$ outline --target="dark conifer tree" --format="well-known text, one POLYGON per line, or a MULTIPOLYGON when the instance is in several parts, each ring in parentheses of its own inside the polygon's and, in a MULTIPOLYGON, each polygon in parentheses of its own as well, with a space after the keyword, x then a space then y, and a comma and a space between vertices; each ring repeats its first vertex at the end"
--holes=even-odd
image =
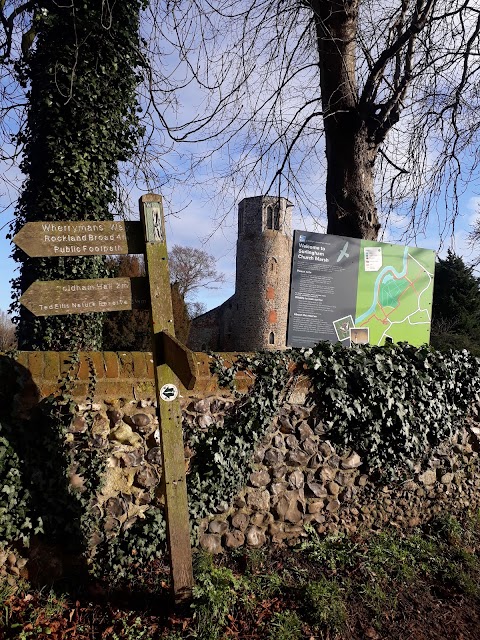
POLYGON ((461 349, 465 348, 480 355, 480 286, 478 278, 473 274, 473 267, 466 265, 461 257, 449 250, 445 259, 438 259, 436 266, 435 275, 432 316, 432 345, 440 349, 449 348, 461 349))
MULTIPOLYGON (((150 314, 148 310, 135 309, 131 311, 110 312, 106 314, 103 330, 103 349, 111 351, 150 351, 152 347, 151 342, 150 314)), ((127 255, 108 260, 108 266, 115 277, 140 277, 145 276, 145 270, 143 260, 138 256, 127 255)))
MULTIPOLYGON (((113 312, 107 313, 104 325, 103 345, 105 350, 116 351, 148 351, 152 350, 151 339, 151 324, 149 311, 136 309, 131 311, 113 312)), ((180 341, 186 343, 188 336, 191 321, 185 301, 179 290, 178 282, 171 284, 172 306, 173 310, 175 334, 180 341)), ((108 266, 115 277, 140 277, 145 276, 145 267, 142 259, 137 256, 123 256, 108 260, 108 266)))

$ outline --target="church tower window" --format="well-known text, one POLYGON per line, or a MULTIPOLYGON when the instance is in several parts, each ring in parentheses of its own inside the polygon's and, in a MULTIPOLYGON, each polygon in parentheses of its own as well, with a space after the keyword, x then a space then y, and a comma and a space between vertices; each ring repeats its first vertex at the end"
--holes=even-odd
POLYGON ((270 332, 269 339, 269 344, 274 345, 275 343, 275 341, 274 332, 270 332))
POLYGON ((278 206, 276 208, 275 206, 273 225, 273 229, 276 230, 280 230, 280 210, 278 206))
POLYGON ((273 229, 274 221, 274 216, 273 207, 269 204, 266 209, 266 228, 269 229, 273 229))

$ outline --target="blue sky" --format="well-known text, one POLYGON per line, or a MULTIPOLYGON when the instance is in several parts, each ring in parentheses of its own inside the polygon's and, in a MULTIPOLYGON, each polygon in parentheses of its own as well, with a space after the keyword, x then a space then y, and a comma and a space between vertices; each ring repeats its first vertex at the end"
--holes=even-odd
MULTIPOLYGON (((199 200, 191 202, 181 213, 172 215, 171 210, 176 203, 166 203, 167 241, 169 246, 176 244, 201 248, 215 256, 219 270, 226 274, 226 282, 218 289, 201 291, 196 298, 211 308, 221 303, 233 293, 235 280, 236 206, 218 229, 212 217, 212 205, 199 200)), ((478 253, 468 247, 467 237, 480 202, 477 189, 473 186, 462 198, 460 207, 461 215, 457 220, 454 234, 446 233, 441 242, 438 227, 433 217, 429 225, 427 234, 418 238, 416 245, 438 251, 441 243, 440 255, 444 255, 450 246, 469 263, 478 253)), ((9 255, 11 251, 11 242, 5 238, 8 229, 4 226, 0 235, 0 309, 7 310, 10 303, 11 292, 10 285, 15 266, 9 255)), ((310 230, 323 231, 322 227, 314 224, 310 217, 302 217, 302 211, 297 208, 294 212, 294 228, 310 230)), ((401 229, 390 229, 380 238, 382 241, 397 242, 401 235, 401 229)), ((1 224, 5 225, 12 216, 12 208, 1 214, 1 224)))
MULTIPOLYGON (((247 196, 259 195, 264 189, 249 186, 239 189, 233 185, 225 187, 226 157, 234 161, 248 148, 248 160, 255 159, 256 145, 251 142, 248 147, 232 144, 210 155, 202 145, 184 147, 201 157, 205 153, 205 160, 200 166, 200 172, 205 181, 196 187, 172 186, 165 190, 165 210, 167 221, 167 239, 169 247, 177 244, 201 248, 214 255, 219 270, 227 275, 225 283, 220 289, 200 291, 197 298, 211 308, 225 300, 234 290, 235 270, 236 214, 238 201, 247 196), (217 193, 221 181, 224 191, 217 193)), ((480 202, 480 183, 472 181, 460 199, 460 215, 454 229, 443 223, 449 212, 440 205, 438 212, 432 212, 425 233, 418 235, 413 242, 406 238, 410 244, 441 251, 442 256, 450 246, 469 263, 476 255, 468 248, 467 237, 480 202)), ((13 207, 7 204, 14 201, 22 179, 17 169, 0 166, 5 179, 0 194, 0 244, 0 309, 7 310, 10 303, 10 281, 14 275, 14 262, 10 259, 11 245, 5 238, 9 221, 13 216, 13 207)), ((166 113, 173 123, 188 122, 204 112, 207 98, 195 84, 187 84, 179 99, 179 106, 166 107, 166 113)), ((324 205, 324 178, 322 174, 323 148, 319 145, 312 162, 298 163, 304 172, 302 183, 315 210, 321 212, 324 205)), ((323 232, 322 223, 315 222, 302 205, 291 194, 280 192, 294 203, 294 228, 323 232)), ((181 79, 186 70, 185 66, 179 65, 175 50, 162 41, 162 61, 172 81, 181 79)), ((382 230, 379 240, 404 244, 402 230, 405 220, 398 214, 387 228, 382 230)), ((160 145, 157 149, 158 161, 174 165, 179 146, 174 146, 164 154, 160 145)), ((131 190, 131 210, 137 210, 136 201, 141 194, 138 190, 131 190)), ((393 142, 393 147, 407 153, 400 139, 393 142)), ((149 44, 155 48, 160 46, 158 38, 154 38, 149 44)), ((258 181, 267 189, 268 176, 258 181)), ((262 92, 252 92, 254 104, 262 92)), ((162 130, 157 125, 158 140, 162 140, 162 130)), ((298 89, 308 90, 302 80, 298 89)), ((227 49, 230 42, 226 38, 222 45, 227 49)), ((313 84, 309 89, 314 92, 319 88, 313 84)), ((158 168, 159 180, 162 181, 162 170, 158 168)), ((284 108, 292 105, 287 101, 284 108)), ((146 37, 151 35, 147 28, 146 37)))

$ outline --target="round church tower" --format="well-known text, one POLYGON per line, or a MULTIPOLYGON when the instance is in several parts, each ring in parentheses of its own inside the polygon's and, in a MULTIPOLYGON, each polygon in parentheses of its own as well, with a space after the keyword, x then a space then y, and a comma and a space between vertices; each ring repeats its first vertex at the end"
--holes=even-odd
POLYGON ((270 196, 258 196, 243 199, 238 205, 238 233, 236 263, 236 286, 233 301, 232 333, 234 350, 249 351, 264 349, 284 349, 286 345, 292 246, 291 213, 292 205, 287 199, 270 196))

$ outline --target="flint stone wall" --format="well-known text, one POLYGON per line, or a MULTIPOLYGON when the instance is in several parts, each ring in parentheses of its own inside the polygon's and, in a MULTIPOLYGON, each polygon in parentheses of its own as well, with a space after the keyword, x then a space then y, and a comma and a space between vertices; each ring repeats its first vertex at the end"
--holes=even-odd
MULTIPOLYGON (((226 548, 250 547, 257 548, 267 544, 296 545, 305 534, 304 524, 310 523, 319 534, 380 530, 388 526, 404 530, 413 528, 443 513, 457 514, 480 507, 479 428, 471 422, 451 441, 432 451, 427 466, 417 467, 406 480, 381 486, 375 474, 369 474, 355 450, 341 456, 329 442, 318 414, 318 408, 289 403, 282 408, 254 453, 254 467, 247 482, 230 505, 201 523, 199 541, 201 547, 213 553, 220 553, 226 548)), ((163 506, 164 498, 161 482, 161 460, 154 400, 110 401, 94 404, 95 417, 92 433, 96 446, 109 447, 109 459, 105 485, 98 501, 99 508, 108 515, 105 535, 117 533, 133 524, 150 506, 163 506)), ((215 394, 204 397, 182 398, 181 403, 185 430, 208 430, 212 424, 222 425, 225 414, 236 400, 232 397, 215 394)), ((87 429, 84 419, 80 416, 71 424, 72 433, 87 429)), ((185 461, 187 472, 195 452, 185 443, 185 461)), ((74 487, 83 480, 74 476, 70 479, 74 487)))
MULTIPOLYGON (((342 532, 350 534, 363 530, 380 530, 388 526, 404 530, 415 527, 444 512, 456 514, 480 507, 480 478, 479 469, 480 429, 472 421, 451 441, 432 451, 427 465, 421 469, 419 464, 407 479, 388 485, 380 485, 376 476, 365 469, 360 456, 354 450, 341 457, 327 439, 317 408, 291 403, 283 406, 254 455, 254 468, 247 483, 227 510, 202 523, 200 541, 201 547, 213 553, 221 552, 223 548, 236 548, 244 545, 255 548, 269 543, 295 545, 305 535, 304 524, 309 523, 321 534, 342 532)), ((210 421, 207 398, 201 404, 192 402, 183 410, 186 420, 204 424, 210 421)))
MULTIPOLYGON (((428 462, 422 469, 418 464, 408 478, 384 486, 363 466, 361 457, 353 450, 342 456, 329 442, 321 420, 321 407, 307 404, 308 389, 300 386, 291 392, 287 402, 276 416, 254 455, 254 468, 247 483, 229 505, 201 523, 199 540, 202 547, 214 553, 244 545, 253 548, 268 544, 295 545, 305 534, 304 525, 310 523, 320 534, 338 532, 353 533, 360 530, 377 530, 390 526, 404 530, 418 525, 443 512, 454 514, 480 508, 480 426, 472 419, 468 419, 460 433, 451 441, 430 452, 428 462)), ((104 486, 97 502, 99 508, 107 517, 104 535, 112 536, 129 527, 152 506, 162 506, 164 502, 158 430, 150 354, 133 354, 122 354, 127 365, 122 367, 120 354, 97 354, 96 358, 109 363, 99 378, 102 385, 92 405, 82 404, 87 368, 82 354, 78 388, 80 413, 70 426, 71 436, 89 430, 91 445, 108 451, 108 467, 104 486), (82 412, 94 413, 93 425, 89 427, 82 412), (140 383, 135 372, 141 365, 143 373, 140 383)), ((207 429, 214 423, 222 425, 224 416, 235 401, 234 397, 219 390, 214 379, 208 372, 208 357, 198 353, 201 374, 198 387, 190 394, 182 390, 181 404, 185 430, 207 429)), ((15 407, 24 414, 24 394, 32 401, 31 390, 35 387, 38 399, 46 387, 50 392, 51 380, 43 386, 38 374, 24 376, 24 389, 16 392, 15 407)), ((43 373, 48 363, 62 355, 36 354, 33 361, 43 373)), ((71 486, 82 492, 82 478, 73 472, 70 478, 71 486)), ((187 472, 194 452, 186 442, 185 461, 187 472)), ((251 379, 246 375, 238 379, 244 390, 251 379)), ((29 363, 32 354, 21 354, 20 363, 29 363)))

